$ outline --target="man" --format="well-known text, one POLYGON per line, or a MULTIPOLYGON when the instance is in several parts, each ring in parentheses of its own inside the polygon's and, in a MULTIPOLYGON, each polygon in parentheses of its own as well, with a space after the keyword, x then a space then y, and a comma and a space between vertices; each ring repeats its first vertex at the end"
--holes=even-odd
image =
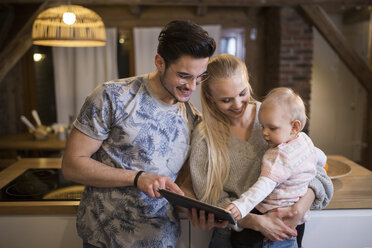
POLYGON ((190 141, 190 136, 196 111, 187 102, 198 84, 206 77, 207 64, 215 49, 215 41, 199 26, 187 21, 173 21, 165 26, 158 37, 159 43, 155 59, 156 71, 145 75, 108 82, 97 87, 87 98, 76 120, 68 141, 62 164, 63 173, 66 178, 86 185, 80 204, 77 217, 77 230, 84 243, 84 247, 175 247, 180 234, 179 222, 173 214, 167 201, 157 192, 157 188, 165 188, 183 195, 182 191, 174 182, 188 154, 190 141))

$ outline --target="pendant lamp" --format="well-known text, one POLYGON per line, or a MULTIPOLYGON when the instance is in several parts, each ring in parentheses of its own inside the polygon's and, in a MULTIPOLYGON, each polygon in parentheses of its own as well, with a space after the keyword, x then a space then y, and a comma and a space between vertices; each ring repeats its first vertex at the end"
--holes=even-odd
POLYGON ((61 6, 49 8, 39 14, 33 23, 32 34, 32 40, 34 45, 67 47, 86 47, 105 46, 106 42, 106 36, 104 24, 101 18, 98 14, 91 10, 78 5, 61 5, 61 6))

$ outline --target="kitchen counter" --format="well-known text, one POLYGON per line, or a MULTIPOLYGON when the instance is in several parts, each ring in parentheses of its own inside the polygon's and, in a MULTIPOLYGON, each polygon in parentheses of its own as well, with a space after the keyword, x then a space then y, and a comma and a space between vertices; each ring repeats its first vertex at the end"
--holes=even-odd
MULTIPOLYGON (((332 201, 326 209, 332 210, 339 209, 372 209, 372 172, 342 156, 333 155, 328 157, 328 163, 344 163, 351 167, 351 173, 346 176, 332 180, 334 185, 335 191, 332 201)), ((80 201, 18 201, 16 202, 0 202, 0 214, 75 214, 80 201)), ((30 168, 41 168, 52 169, 61 167, 61 158, 24 158, 0 172, 0 189, 20 175, 26 170, 30 168)), ((181 185, 186 194, 190 195, 192 190, 190 183, 186 183, 181 185)))
POLYGON ((45 151, 63 151, 66 145, 66 141, 58 139, 56 134, 49 133, 45 140, 36 140, 31 133, 19 133, 15 134, 11 134, 0 136, 0 149, 5 150, 22 150, 45 151))
POLYGON ((349 165, 351 169, 351 173, 344 177, 333 179, 332 180, 334 187, 334 195, 329 205, 324 209, 372 209, 372 171, 365 168, 342 156, 332 155, 334 156, 328 156, 328 163, 337 162, 343 163, 349 165))
MULTIPOLYGON (((0 214, 76 214, 79 203, 79 201, 14 201, 10 202, 0 202, 0 214)), ((18 161, 7 168, 0 172, 0 189, 27 170, 27 169, 34 168, 56 169, 61 168, 62 158, 25 158, 18 161)))

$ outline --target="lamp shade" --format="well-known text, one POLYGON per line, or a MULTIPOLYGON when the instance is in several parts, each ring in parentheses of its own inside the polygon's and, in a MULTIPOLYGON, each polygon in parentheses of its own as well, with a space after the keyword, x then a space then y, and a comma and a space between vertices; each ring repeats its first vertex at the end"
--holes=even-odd
POLYGON ((106 36, 104 24, 100 16, 91 10, 77 5, 61 5, 61 6, 50 8, 40 13, 34 21, 32 31, 32 36, 33 44, 37 45, 50 46, 73 47, 84 47, 105 46, 106 42, 106 36))

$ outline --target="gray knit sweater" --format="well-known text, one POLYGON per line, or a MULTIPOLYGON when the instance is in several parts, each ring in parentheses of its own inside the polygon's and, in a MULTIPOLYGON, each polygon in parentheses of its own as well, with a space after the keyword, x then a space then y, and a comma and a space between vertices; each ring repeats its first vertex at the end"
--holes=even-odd
MULTIPOLYGON (((262 129, 257 117, 260 103, 257 103, 256 114, 254 125, 251 135, 248 141, 241 140, 232 133, 228 147, 230 166, 229 176, 225 184, 220 198, 216 206, 225 207, 247 190, 256 182, 260 174, 261 160, 268 147, 261 134, 262 129)), ((197 127, 193 133, 190 158, 190 170, 193 186, 196 196, 200 199, 207 182, 208 156, 207 143, 202 137, 197 127)), ((333 195, 333 184, 323 168, 323 164, 317 167, 317 176, 310 184, 316 195, 316 199, 311 207, 314 209, 321 209, 328 205, 333 195)))

